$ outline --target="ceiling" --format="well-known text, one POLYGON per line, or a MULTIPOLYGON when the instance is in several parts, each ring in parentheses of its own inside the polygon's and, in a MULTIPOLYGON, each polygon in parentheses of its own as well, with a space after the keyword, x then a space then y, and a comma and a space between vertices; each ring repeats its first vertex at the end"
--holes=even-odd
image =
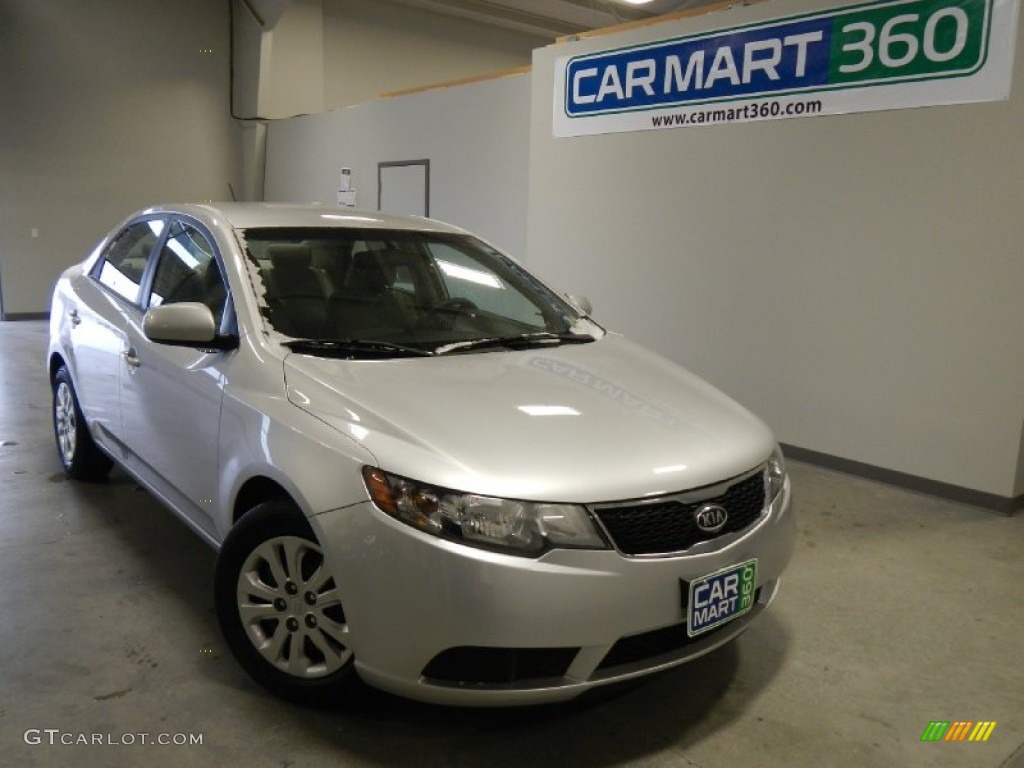
POLYGON ((630 5, 620 0, 393 0, 403 4, 523 32, 550 39, 657 16, 709 4, 712 0, 654 0, 641 6, 630 5))

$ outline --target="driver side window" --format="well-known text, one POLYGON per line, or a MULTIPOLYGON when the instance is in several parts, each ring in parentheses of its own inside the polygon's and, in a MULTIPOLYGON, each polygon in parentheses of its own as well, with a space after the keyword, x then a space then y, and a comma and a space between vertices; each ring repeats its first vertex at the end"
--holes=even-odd
POLYGON ((172 226, 160 254, 149 299, 149 307, 185 301, 200 302, 211 308, 218 327, 222 316, 227 292, 214 253, 214 248, 204 234, 191 225, 176 221, 172 226))

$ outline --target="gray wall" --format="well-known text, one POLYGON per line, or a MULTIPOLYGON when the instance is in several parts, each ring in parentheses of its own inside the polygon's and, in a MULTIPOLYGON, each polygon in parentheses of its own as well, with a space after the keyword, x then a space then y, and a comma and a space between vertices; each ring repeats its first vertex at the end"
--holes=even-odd
POLYGON ((84 257, 109 227, 134 210, 158 201, 226 199, 236 163, 235 131, 229 115, 228 56, 229 4, 207 0, 134 0, 130 2, 63 0, 4 0, 0 13, 0 236, 0 280, 5 314, 45 312, 52 284, 61 270, 84 257))
POLYGON ((554 58, 821 8, 823 3, 779 1, 537 50, 533 70, 528 252, 532 263, 558 283, 591 296, 597 318, 690 367, 764 416, 784 442, 841 457, 1005 497, 1024 493, 1021 450, 1024 409, 1024 259, 1020 250, 1024 237, 1024 154, 1019 150, 1024 122, 1024 59, 1018 50, 1013 95, 1009 102, 564 139, 551 138, 554 58))
POLYGON ((323 0, 268 0, 254 4, 246 0, 230 0, 232 5, 234 58, 233 63, 234 113, 242 117, 274 119, 320 111, 324 109, 323 0))
MULTIPOLYGON (((118 219, 154 202, 230 199, 229 182, 241 200, 258 196, 263 184, 262 126, 238 123, 230 117, 230 6, 227 0, 45 0, 3 0, 0 14, 0 188, 0 295, 5 316, 45 312, 52 283, 62 269, 80 259, 118 219)), ((383 92, 528 64, 538 38, 377 0, 295 0, 268 39, 269 54, 261 59, 259 29, 241 35, 241 43, 257 45, 238 72, 247 105, 262 94, 270 115, 357 103, 383 92)), ((360 132, 359 123, 353 128, 371 153, 364 185, 375 200, 376 159, 397 152, 438 152, 434 142, 419 143, 413 131, 400 128, 381 137, 375 128, 360 132)), ((450 176, 461 161, 452 154, 449 161, 437 167, 440 212, 448 200, 478 201, 450 176)), ((519 225, 525 220, 525 149, 513 174, 516 194, 499 189, 496 199, 520 208, 519 225)), ((528 85, 518 100, 523 111, 509 117, 519 145, 526 147, 528 85)), ((526 232, 498 226, 496 236, 511 247, 523 247, 526 232)), ((361 157, 350 151, 345 163, 363 168, 361 157)), ((308 158, 315 173, 329 170, 315 157, 308 158)), ((459 130, 465 141, 475 141, 469 124, 459 130)), ((336 180, 330 184, 324 201, 333 201, 336 180)), ((479 207, 465 219, 472 224, 480 220, 479 207)), ((463 114, 476 118, 470 105, 463 114)))
MULTIPOLYGON (((269 125, 266 199, 334 202, 339 168, 352 167, 361 205, 375 207, 377 162, 431 158, 433 215, 472 229, 527 260, 562 288, 590 294, 599 319, 695 370, 763 415, 786 443, 1003 497, 1024 494, 1024 316, 1023 218, 1017 210, 1024 191, 1022 56, 1010 102, 554 140, 550 134, 554 57, 818 9, 818 1, 777 1, 537 50, 532 74, 409 95, 269 125)), ((228 4, 198 0, 132 2, 129 15, 121 2, 5 0, 0 16, 0 274, 6 313, 43 311, 56 273, 82 256, 117 218, 152 201, 225 197, 245 146, 228 114, 228 4)), ((518 42, 477 44, 469 27, 431 48, 432 28, 420 13, 363 0, 324 0, 325 104, 351 103, 383 90, 464 74, 476 46, 500 49, 487 63, 516 63, 518 42), (445 50, 455 46, 458 71, 444 70, 445 50), (432 77, 409 73, 428 60, 432 77)))
POLYGON ((384 0, 323 0, 324 104, 327 109, 359 104, 386 92, 530 65, 533 49, 549 42, 542 38, 454 17, 444 16, 384 0))
POLYGON ((430 216, 473 230, 515 256, 524 254, 526 239, 530 82, 529 75, 514 75, 456 87, 438 89, 396 98, 374 100, 357 107, 274 122, 268 127, 265 195, 268 201, 335 203, 341 167, 351 167, 359 207, 377 209, 377 164, 381 162, 429 159, 431 163, 430 216))

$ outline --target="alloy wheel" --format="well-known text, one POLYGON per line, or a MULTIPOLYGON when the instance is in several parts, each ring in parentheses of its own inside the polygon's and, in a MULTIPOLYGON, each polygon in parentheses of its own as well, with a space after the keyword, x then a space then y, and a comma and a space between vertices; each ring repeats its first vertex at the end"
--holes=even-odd
POLYGON ((54 408, 55 425, 56 429, 58 446, 61 458, 65 465, 71 465, 75 457, 75 453, 77 437, 77 424, 74 401, 74 397, 69 385, 65 382, 60 382, 57 387, 54 408))
POLYGON ((279 536, 262 542, 251 551, 240 570, 237 583, 237 609, 245 633, 255 648, 265 660, 286 674, 303 679, 316 679, 332 674, 346 665, 353 655, 347 644, 348 629, 335 583, 321 550, 315 543, 297 536, 279 536))

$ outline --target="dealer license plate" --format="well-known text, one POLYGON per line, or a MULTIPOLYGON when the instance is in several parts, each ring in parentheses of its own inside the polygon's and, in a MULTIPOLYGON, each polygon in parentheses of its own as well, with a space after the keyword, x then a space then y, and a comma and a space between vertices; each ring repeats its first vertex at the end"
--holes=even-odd
POLYGON ((689 590, 687 614, 687 630, 690 637, 699 635, 724 624, 746 613, 753 607, 757 576, 757 560, 753 559, 743 563, 731 566, 689 583, 689 590))

